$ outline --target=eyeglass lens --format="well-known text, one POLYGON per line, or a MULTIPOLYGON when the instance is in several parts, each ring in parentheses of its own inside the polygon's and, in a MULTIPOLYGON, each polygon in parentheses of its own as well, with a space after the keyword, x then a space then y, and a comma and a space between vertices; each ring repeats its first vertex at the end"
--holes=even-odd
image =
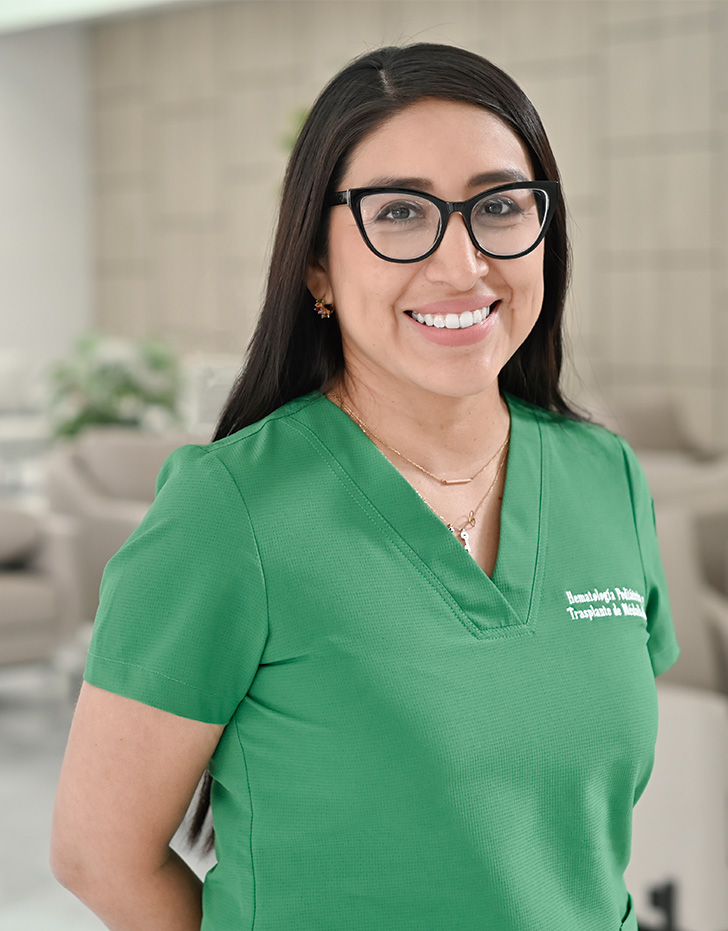
MULTIPOLYGON (((393 192, 366 194, 360 201, 361 217, 366 236, 374 248, 384 256, 394 259, 414 259, 427 253, 437 240, 442 225, 439 209, 425 197, 393 192)), ((547 213, 548 197, 546 191, 524 188, 486 194, 473 205, 470 215, 473 234, 478 244, 484 251, 503 257, 516 255, 529 249, 538 239, 547 213)))

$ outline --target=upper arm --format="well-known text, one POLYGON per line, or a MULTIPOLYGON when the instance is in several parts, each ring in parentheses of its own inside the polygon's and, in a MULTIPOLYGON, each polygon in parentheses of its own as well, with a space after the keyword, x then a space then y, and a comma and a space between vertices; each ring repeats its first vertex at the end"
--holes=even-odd
POLYGON ((223 726, 185 718, 84 683, 75 713, 59 781, 53 825, 51 854, 54 871, 61 879, 68 875, 112 868, 121 871, 153 871, 164 863, 169 843, 184 816, 200 778, 222 734, 223 726))
POLYGON ((84 678, 93 685, 183 717, 222 725, 228 722, 244 698, 257 670, 268 635, 267 594, 257 542, 246 504, 232 476, 212 448, 183 446, 169 457, 160 473, 157 495, 143 521, 105 567, 84 678))
POLYGON ((256 672, 267 636, 267 599, 255 536, 246 505, 230 473, 211 448, 188 446, 174 451, 161 470, 155 500, 141 524, 106 566, 84 678, 59 783, 52 843, 53 870, 65 877, 96 870, 96 861, 103 861, 102 875, 109 876, 109 862, 130 871, 154 868, 168 856, 168 843, 182 820, 197 785, 225 727, 244 698, 256 672))

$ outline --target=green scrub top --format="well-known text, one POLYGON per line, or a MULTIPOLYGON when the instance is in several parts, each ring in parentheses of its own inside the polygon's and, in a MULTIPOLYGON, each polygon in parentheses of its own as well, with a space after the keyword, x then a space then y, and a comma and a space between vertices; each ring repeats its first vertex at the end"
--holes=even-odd
POLYGON ((655 535, 653 505, 642 471, 625 441, 600 427, 567 421, 508 396, 512 429, 496 568, 489 578, 392 464, 337 406, 316 391, 287 404, 263 420, 213 444, 182 446, 167 459, 159 475, 155 501, 139 527, 107 565, 85 678, 100 687, 182 716, 227 725, 210 764, 217 859, 203 886, 204 931, 638 931, 634 908, 623 877, 630 855, 632 811, 651 774, 658 718, 655 678, 679 657, 655 535))

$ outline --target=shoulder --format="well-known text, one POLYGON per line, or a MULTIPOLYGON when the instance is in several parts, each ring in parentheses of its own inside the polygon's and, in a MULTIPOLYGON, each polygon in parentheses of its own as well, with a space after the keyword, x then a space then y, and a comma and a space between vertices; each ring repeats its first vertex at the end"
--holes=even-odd
POLYGON ((214 488, 219 492, 236 487, 239 492, 256 484, 257 479, 271 481, 274 474, 279 476, 296 468, 306 447, 305 433, 301 428, 307 409, 327 400, 318 392, 313 392, 287 403, 260 420, 224 438, 205 444, 189 444, 179 447, 165 460, 157 480, 158 494, 168 482, 214 488))
POLYGON ((288 402, 261 419, 222 439, 207 445, 212 448, 219 454, 224 455, 227 450, 237 451, 241 446, 253 446, 258 441, 264 441, 287 434, 296 435, 290 429, 292 425, 308 408, 327 403, 325 398, 319 391, 314 391, 288 402))
POLYGON ((517 417, 525 418, 536 424, 553 468, 571 475, 582 474, 589 479, 591 485, 596 488, 599 481, 626 483, 632 492, 636 485, 646 485, 641 467, 634 452, 624 438, 598 423, 570 419, 560 414, 545 410, 522 400, 508 397, 509 405, 517 417))

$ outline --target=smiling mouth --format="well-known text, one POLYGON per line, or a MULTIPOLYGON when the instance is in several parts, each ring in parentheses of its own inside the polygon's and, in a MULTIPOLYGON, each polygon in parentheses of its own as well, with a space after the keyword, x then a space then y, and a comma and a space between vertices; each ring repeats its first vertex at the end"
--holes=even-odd
POLYGON ((429 314, 423 315, 410 311, 405 312, 420 324, 431 327, 453 329, 465 329, 483 322, 495 308, 498 301, 488 306, 459 314, 435 315, 429 314))

